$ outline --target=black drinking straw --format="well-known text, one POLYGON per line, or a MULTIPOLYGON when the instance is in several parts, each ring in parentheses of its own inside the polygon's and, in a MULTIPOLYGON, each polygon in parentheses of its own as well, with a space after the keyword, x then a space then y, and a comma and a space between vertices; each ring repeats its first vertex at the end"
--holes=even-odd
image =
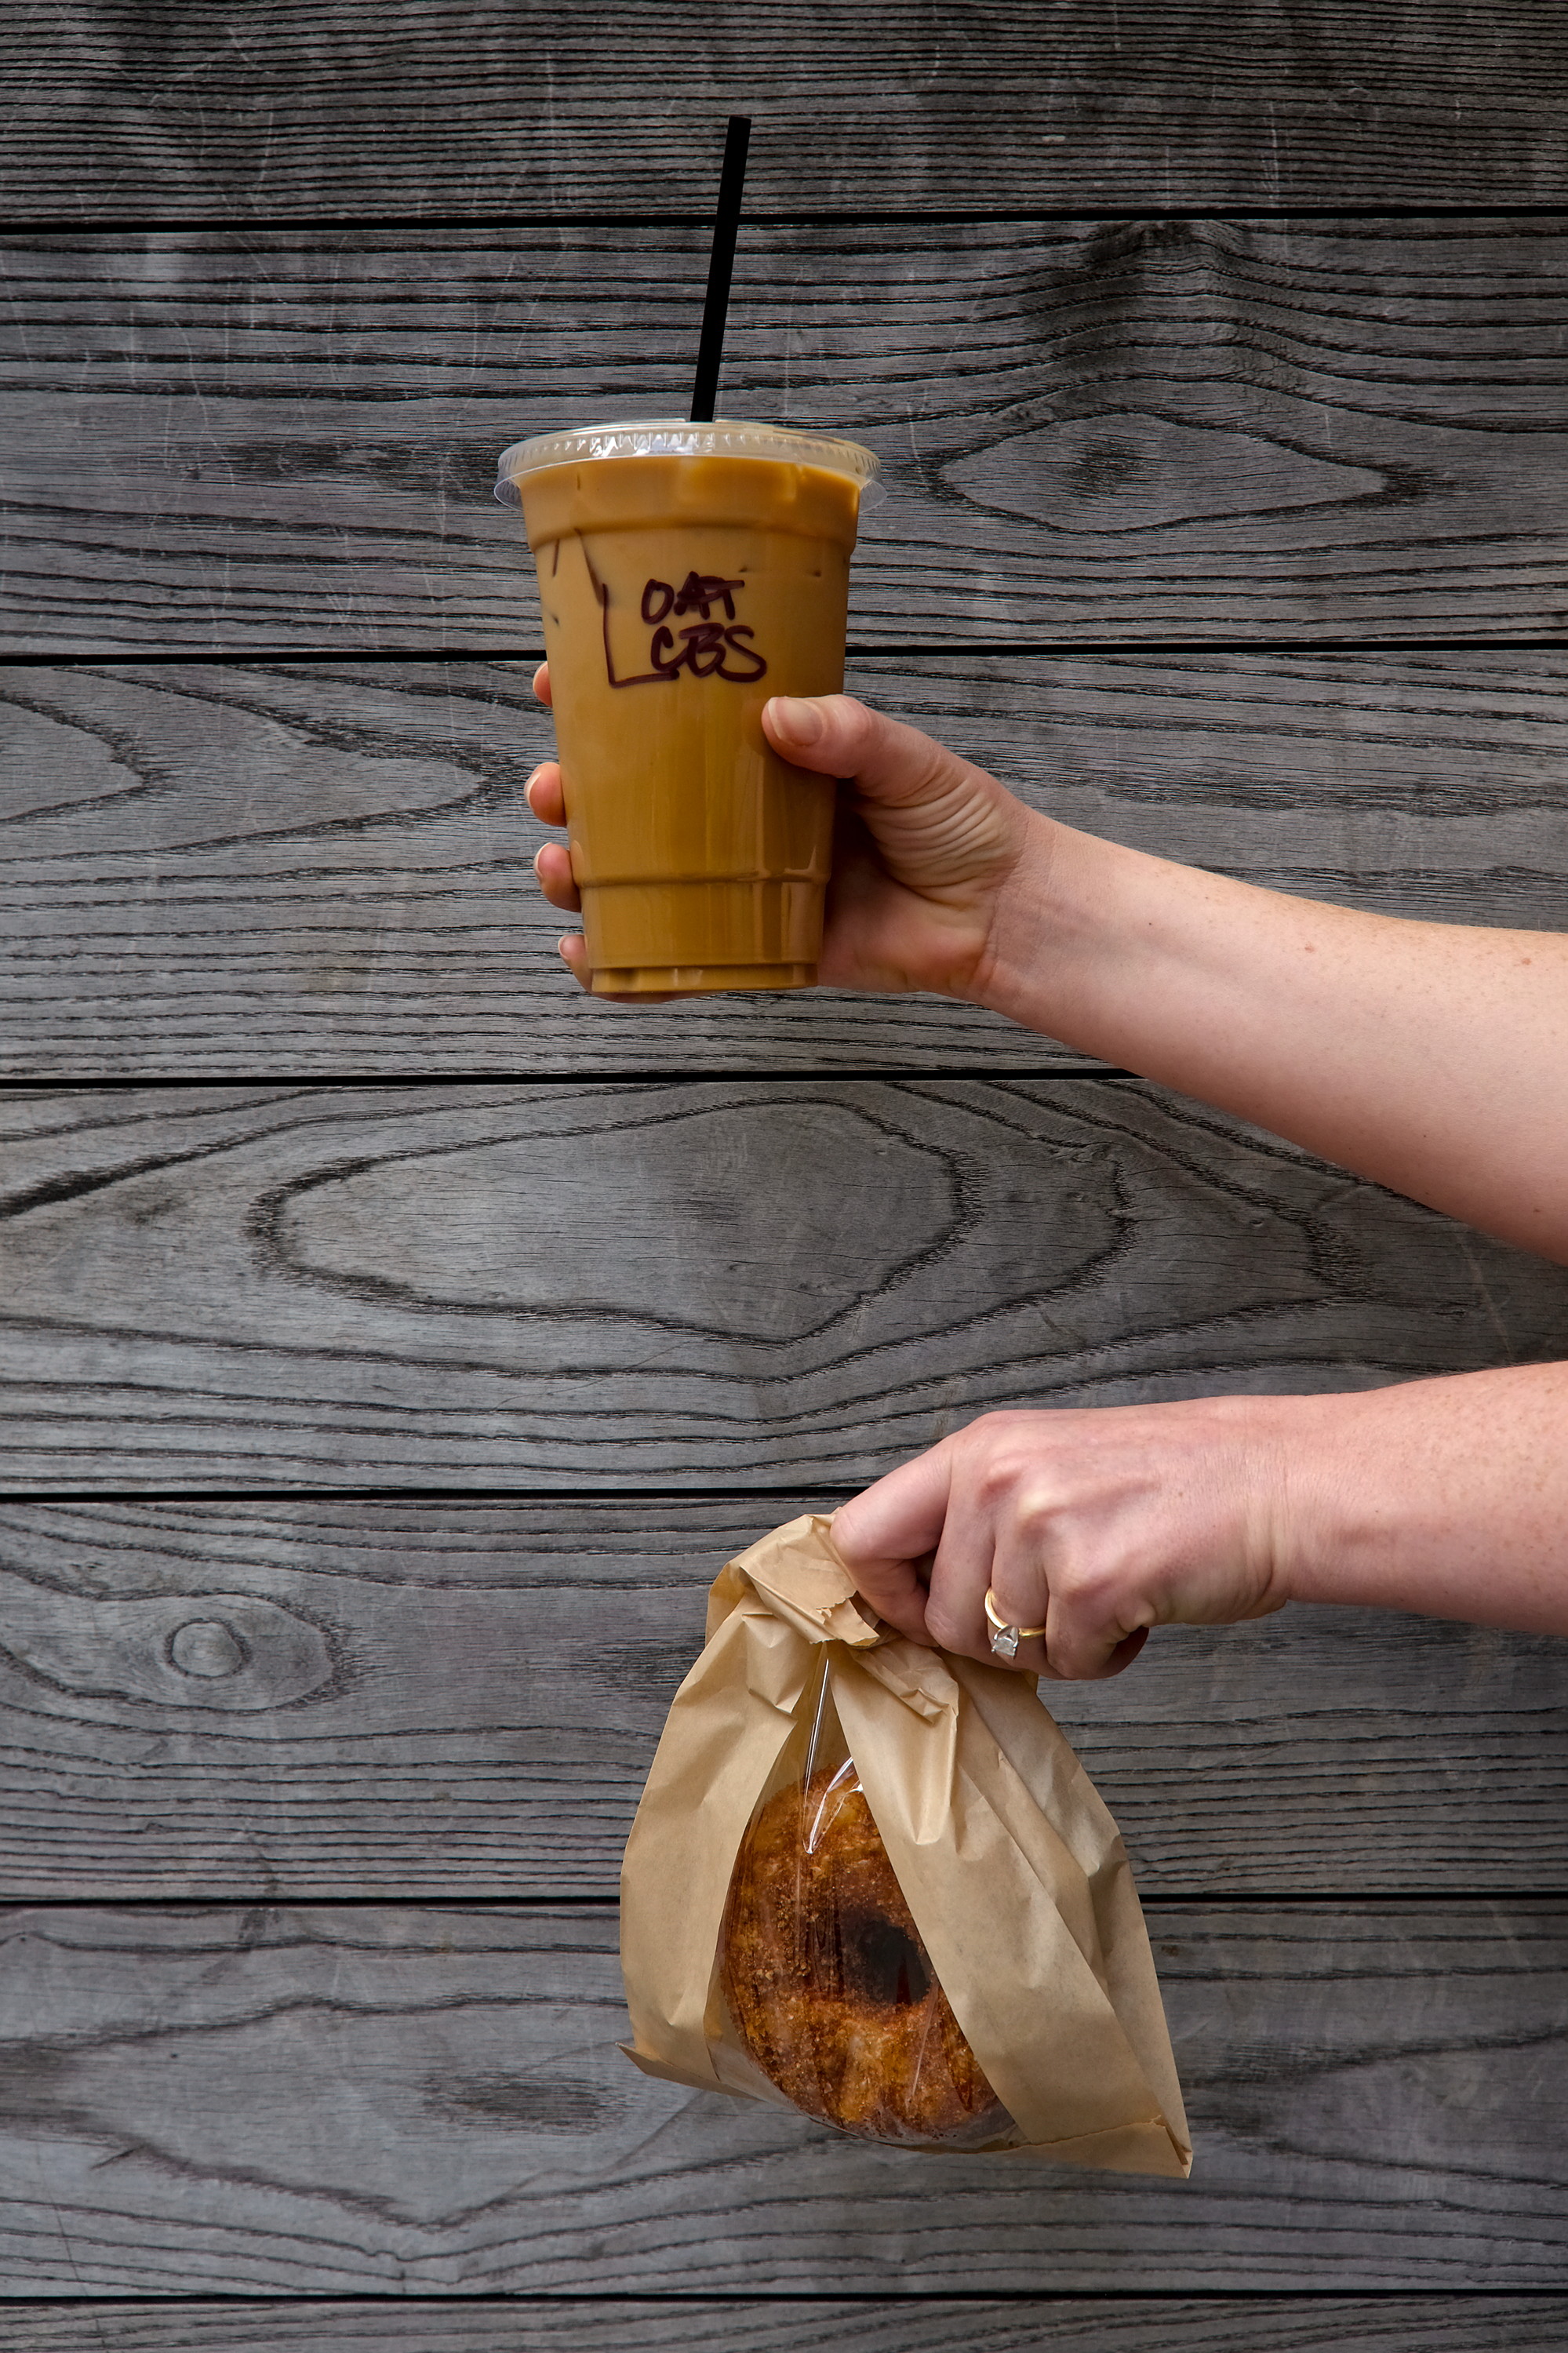
POLYGON ((691 421, 709 422, 714 418, 751 124, 750 118, 733 114, 728 121, 710 259, 705 302, 690 414, 691 421))

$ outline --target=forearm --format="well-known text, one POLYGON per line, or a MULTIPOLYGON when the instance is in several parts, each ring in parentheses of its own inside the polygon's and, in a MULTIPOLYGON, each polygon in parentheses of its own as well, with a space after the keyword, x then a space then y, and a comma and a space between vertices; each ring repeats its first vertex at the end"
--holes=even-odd
POLYGON ((1292 1600, 1380 1606, 1543 1633, 1568 1634, 1568 1365, 1553 1364, 1409 1384, 1361 1394, 1277 1400, 1276 1564, 1279 1587, 1292 1600))
POLYGON ((1287 896, 1168 863, 1041 820, 998 909, 983 982, 983 1000, 1026 1025, 1256 1123, 1339 1163, 1549 1256, 1568 1260, 1568 941, 1553 935, 1403 922, 1287 896))
POLYGON ((1119 1672, 1154 1626, 1232 1623, 1266 1615, 1292 1601, 1380 1607, 1559 1636, 1568 1629, 1568 1363, 1319 1396, 1231 1397, 1133 1407, 1004 1411, 982 1417, 878 1480, 835 1515, 834 1537, 863 1593, 903 1633, 984 1661, 991 1655, 986 1597, 1021 1636, 1012 1660, 1020 1671, 1075 1678, 1119 1672))

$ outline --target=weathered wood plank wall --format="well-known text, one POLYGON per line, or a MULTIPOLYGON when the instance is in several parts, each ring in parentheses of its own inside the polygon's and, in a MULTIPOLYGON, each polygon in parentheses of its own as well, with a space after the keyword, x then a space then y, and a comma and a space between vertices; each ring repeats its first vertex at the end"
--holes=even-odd
MULTIPOLYGON (((664 1711, 700 1641, 706 1575, 779 1509, 832 1500, 799 1487, 774 1499, 542 1502, 8 1503, 0 1507, 0 1789, 8 1896, 243 1900, 262 1887, 323 1897, 611 1898, 625 1835, 664 1711), (134 1805, 112 1802, 122 1781, 134 1783, 134 1805)), ((1222 1632, 1181 1629, 1156 1643, 1136 1679, 1056 1688, 1051 1702, 1118 1816, 1147 1894, 1197 1899, 1207 1894, 1374 1898, 1380 1891, 1518 1898, 1568 1884, 1568 1708, 1554 1643, 1429 1621, 1312 1609, 1222 1632)))
POLYGON ((627 2067, 614 1914, 609 1906, 67 1907, 0 1914, 6 1977, 32 2027, 12 2060, 0 2160, 16 2183, 2 2221, 8 2263, 44 2291, 366 2289, 730 2293, 947 2290, 1201 2289, 1213 2284, 1215 2247, 1257 2287, 1470 2286, 1482 2266, 1520 2286, 1558 2284, 1568 2211, 1559 2070, 1568 2030, 1568 1899, 1470 1906, 1391 1900, 1352 1919, 1339 1904, 1274 1906, 1213 1899, 1151 1906, 1151 1930, 1202 2168, 1180 2193, 1131 2178, 940 2158, 916 2187, 900 2155, 828 2137, 802 2118, 651 2082, 627 2067))
POLYGON ((1352 902, 1486 923, 1563 922, 1568 569, 1561 289, 1568 249, 1568 23, 1555 5, 1037 5, 862 8, 418 5, 383 24, 329 0, 224 20, 88 0, 0 24, 5 84, 0 947, 0 2295, 21 2353, 109 2348, 828 2346, 1103 2353, 1464 2353, 1559 2344, 1567 2320, 1563 1646, 1326 1610, 1160 1641, 1127 1680, 1054 1694, 1136 1852, 1200 2144, 1188 2188, 905 2160, 636 2078, 619 2058, 611 1898, 623 1831, 717 1560, 778 1516, 837 1494, 987 1405, 1360 1383, 1568 1351, 1568 1278, 1215 1117, 960 1008, 829 996, 625 1015, 574 998, 528 878, 523 779, 550 737, 526 691, 537 620, 515 523, 487 500, 495 448, 529 427, 683 397, 721 116, 758 116, 726 405, 856 430, 886 464, 855 578, 853 682, 995 765, 1039 805, 1156 851, 1352 902))
MULTIPOLYGON (((331 659, 309 664, 223 660, 0 667, 9 820, 0 831, 0 988, 7 1071, 15 1077, 228 1077, 258 1070, 294 1075, 906 1070, 1041 1071, 1064 1060, 1050 1042, 955 1003, 821 993, 742 1004, 724 997, 630 1016, 566 989, 555 949, 561 919, 533 891, 527 860, 540 835, 522 799, 523 782, 553 737, 528 689, 533 663, 331 659)), ((1555 651, 1443 650, 1413 654, 859 655, 849 680, 860 693, 956 743, 1043 807, 1113 838, 1266 883, 1420 917, 1555 926, 1568 886, 1562 781, 1568 769, 1568 695, 1555 651)))
POLYGON ((1202 1390, 1327 1388, 1554 1356, 1568 1330, 1568 1274, 1138 1081, 1072 1074, 1034 1081, 766 1081, 166 1089, 23 1095, 8 1104, 5 1328, 8 1335, 0 1476, 14 1487, 67 1478, 74 1488, 262 1484, 769 1487, 794 1478, 853 1488, 983 1410, 1029 1402, 1110 1403, 1202 1390))
MULTIPOLYGON (((1321 2297, 1307 2308, 1260 2296, 1245 2302, 1173 2295, 1151 2304, 1111 2295, 1030 2305, 985 2298, 819 2299, 791 2304, 742 2297, 616 2301, 612 2308, 613 2343, 623 2353, 680 2346, 694 2353, 731 2353, 738 2342, 761 2353, 1558 2353, 1568 2316, 1568 2299, 1552 2295, 1456 2300, 1453 2296, 1321 2297)), ((555 2296, 538 2300, 383 2300, 373 2304, 231 2300, 215 2310, 100 2302, 86 2315, 37 2305, 14 2306, 8 2317, 25 2353, 364 2353, 401 2347, 425 2353, 601 2353, 606 2342, 606 2304, 555 2296)))
POLYGON ((1070 205, 1139 210, 1560 202, 1568 174, 1568 37, 1554 0, 1477 8, 1461 0, 1122 0, 1111 15, 1086 0, 1039 0, 1022 7, 964 0, 941 15, 896 0, 871 26, 857 0, 780 0, 764 15, 715 10, 704 0, 616 0, 590 10, 550 0, 519 10, 475 0, 410 0, 394 28, 325 0, 257 6, 228 41, 196 14, 144 12, 103 0, 23 0, 5 21, 0 62, 16 99, 1 186, 13 218, 166 217, 546 214, 552 222, 595 211, 637 220, 712 208, 715 121, 733 107, 753 111, 763 131, 747 179, 754 213, 1020 209, 1032 216, 1070 205))
MULTIPOLYGON (((853 431, 880 453, 887 497, 867 512, 855 570, 853 637, 866 646, 1190 638, 1331 640, 1557 631, 1568 617, 1568 425, 1561 403, 1563 223, 1521 216, 1479 222, 1123 221, 752 228, 738 251, 725 397, 736 409, 853 431)), ((94 655, 170 647, 509 653, 540 641, 531 565, 515 512, 493 501, 493 459, 504 441, 567 418, 682 412, 705 269, 705 231, 609 227, 509 233, 172 234, 6 239, 12 396, 0 480, 14 501, 3 613, 17 650, 94 655)))

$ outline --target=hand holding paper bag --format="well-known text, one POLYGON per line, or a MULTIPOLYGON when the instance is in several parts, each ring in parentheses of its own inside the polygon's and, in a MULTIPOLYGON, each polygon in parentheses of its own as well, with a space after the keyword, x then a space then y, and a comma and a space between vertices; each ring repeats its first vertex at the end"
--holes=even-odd
MULTIPOLYGON (((674 1699, 628 1845, 622 1873, 622 1963, 635 2039, 628 2052, 645 2072, 699 2087, 804 2106, 856 2130, 927 2147, 974 2147, 1179 2178, 1192 2154, 1148 1936, 1120 1835, 1069 1746, 1025 1680, 885 1633, 858 1599, 823 1519, 805 1517, 774 1532, 726 1567, 711 1590, 706 1647, 674 1699), (736 2027, 737 1972, 758 1964, 739 1947, 731 1885, 748 1830, 781 1791, 804 1792, 791 1817, 815 1839, 836 1773, 835 1808, 853 1831, 858 1889, 831 1935, 832 1987, 821 1978, 821 1940, 805 1988, 783 1985, 776 1949, 758 1991, 774 2028, 736 2027), (825 2027, 815 2034, 813 2067, 786 2064, 777 2039, 782 1996, 864 2000, 865 2034, 845 2038, 842 2076, 825 2027), (842 1923, 875 1884, 874 1837, 854 1810, 857 1782, 895 1880, 884 1934, 854 1950, 842 1923), (867 2063, 892 2071, 875 2097, 862 2096, 867 2063)), ((814 1862, 797 1873, 803 1892, 821 1878, 814 1862)))

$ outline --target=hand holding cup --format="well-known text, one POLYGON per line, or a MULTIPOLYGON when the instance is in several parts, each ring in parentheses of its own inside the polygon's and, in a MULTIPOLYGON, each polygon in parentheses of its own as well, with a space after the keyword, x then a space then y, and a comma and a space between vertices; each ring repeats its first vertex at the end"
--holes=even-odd
MULTIPOLYGON (((762 711, 762 728, 776 751, 794 766, 838 781, 838 807, 819 978, 823 985, 881 993, 927 989, 972 1002, 984 1002, 991 968, 1024 871, 1048 860, 1050 829, 991 776, 914 729, 841 694, 813 698, 774 697, 762 711)), ((577 912, 580 901, 567 849, 548 842, 535 854, 535 869, 546 900, 565 913, 577 912)), ((551 761, 536 768, 526 787, 530 809, 545 824, 566 823, 560 767, 551 761)), ((561 942, 562 956, 585 988, 589 977, 582 936, 569 934, 561 942)), ((533 682, 541 702, 551 702, 548 665, 542 665, 533 682)))

